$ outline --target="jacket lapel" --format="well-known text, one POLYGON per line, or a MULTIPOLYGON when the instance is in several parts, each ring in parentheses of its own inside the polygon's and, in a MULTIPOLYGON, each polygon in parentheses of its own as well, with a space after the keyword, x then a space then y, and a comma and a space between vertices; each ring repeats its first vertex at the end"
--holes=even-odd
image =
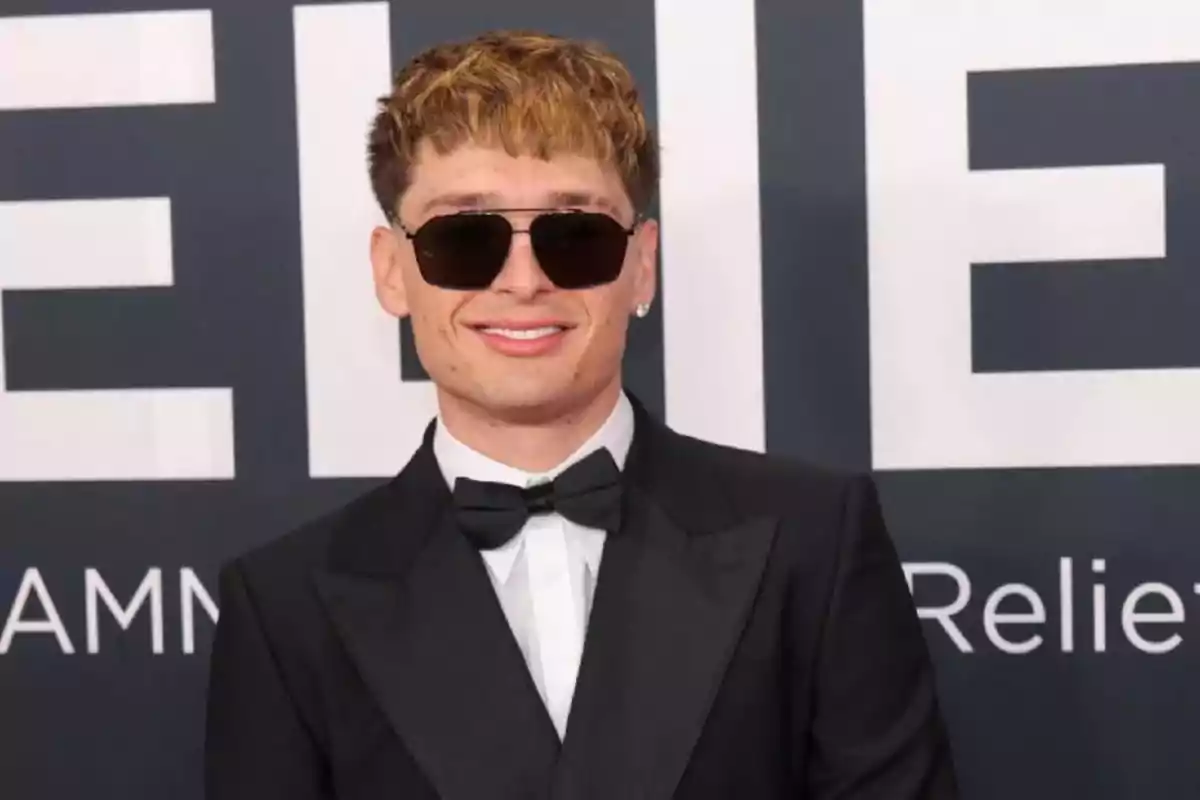
POLYGON ((318 588, 336 628, 384 712, 442 799, 473 800, 480 797, 529 796, 542 792, 559 755, 559 740, 535 687, 480 559, 453 523, 448 494, 426 437, 426 443, 388 489, 382 507, 365 514, 336 538, 329 571, 317 577, 318 588))
POLYGON ((680 440, 637 405, 638 429, 627 469, 627 517, 623 531, 606 542, 575 695, 552 797, 669 799, 684 771, 751 608, 778 525, 774 518, 743 519, 714 499, 722 489, 699 475, 687 476, 687 454, 678 452, 680 440))
POLYGON ((517 796, 556 799, 669 798, 685 769, 753 603, 778 525, 772 517, 744 518, 678 436, 652 418, 635 399, 636 435, 624 470, 626 505, 623 529, 605 545, 565 742, 561 746, 479 557, 454 525, 449 493, 432 452, 431 433, 400 475, 348 515, 334 539, 327 570, 317 576, 317 585, 335 627, 386 716, 443 800, 517 796))

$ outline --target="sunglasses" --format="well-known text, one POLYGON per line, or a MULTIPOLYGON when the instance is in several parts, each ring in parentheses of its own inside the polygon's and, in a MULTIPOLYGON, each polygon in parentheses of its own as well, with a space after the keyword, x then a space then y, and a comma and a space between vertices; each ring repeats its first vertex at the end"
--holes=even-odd
POLYGON ((399 228, 413 244, 419 270, 426 283, 445 289, 482 290, 490 286, 504 268, 515 233, 528 233, 533 251, 541 269, 555 286, 561 289, 581 289, 608 283, 616 279, 622 270, 629 238, 636 231, 639 219, 628 229, 606 214, 574 210, 558 210, 541 213, 532 220, 527 230, 517 230, 501 212, 527 212, 541 209, 499 209, 485 212, 467 211, 432 218, 411 233, 398 223, 399 228))

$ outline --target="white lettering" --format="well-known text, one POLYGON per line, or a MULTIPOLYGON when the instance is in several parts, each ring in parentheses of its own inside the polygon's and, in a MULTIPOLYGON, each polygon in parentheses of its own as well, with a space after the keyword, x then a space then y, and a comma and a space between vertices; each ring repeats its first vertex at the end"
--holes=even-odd
POLYGON ((210 10, 18 16, 0 19, 0 73, 11 78, 0 83, 0 110, 87 108, 91 107, 212 103, 215 99, 212 18, 210 10), (66 63, 88 63, 87 80, 79 80, 61 67, 66 63))
POLYGON ((363 142, 378 96, 388 91, 390 70, 389 16, 387 3, 377 2, 350 5, 313 5, 294 8, 296 81, 310 475, 318 478, 387 476, 395 473, 420 444, 421 436, 436 408, 432 383, 402 381, 398 322, 383 311, 376 299, 368 255, 368 232, 385 219, 374 203, 363 159, 363 142))
POLYGON ((64 655, 75 652, 66 630, 38 569, 29 567, 25 572, 4 627, 0 635, 0 655, 7 654, 16 633, 53 633, 64 655), (35 594, 46 615, 46 620, 27 620, 23 618, 25 607, 30 597, 35 594))
POLYGON ((94 654, 99 652, 100 647, 98 606, 97 598, 102 600, 122 630, 128 630, 143 605, 149 601, 150 607, 151 636, 152 650, 155 654, 162 654, 164 650, 163 600, 161 568, 150 568, 127 606, 123 609, 104 580, 96 569, 88 568, 85 572, 85 597, 88 652, 94 654))
POLYGON ((655 23, 659 130, 662 144, 662 178, 661 183, 664 370, 666 417, 680 431, 713 441, 756 450, 765 448, 758 109, 755 9, 753 2, 710 3, 698 14, 694 0, 656 0, 655 23), (721 69, 711 69, 713 52, 721 52, 721 69), (713 114, 712 97, 721 97, 721 113, 713 114), (713 324, 726 319, 734 324, 713 324))
POLYGON ((867 133, 873 457, 876 469, 1054 467, 1200 462, 1200 426, 1194 425, 1194 409, 1200 405, 1200 369, 973 374, 970 303, 970 264, 991 261, 1064 261, 1083 258, 1162 258, 1165 254, 1165 176, 1162 164, 970 172, 967 121, 969 72, 1200 61, 1200 5, 1183 0, 1161 4, 1149 14, 1140 0, 1063 4, 1049 15, 1042 0, 948 4, 918 0, 864 3, 867 133))
MULTIPOLYGON (((1105 584, 1097 583, 1093 587, 1093 635, 1095 652, 1100 653, 1107 651, 1107 596, 1105 584)), ((1104 559, 1094 559, 1092 564, 1093 572, 1097 574, 1104 574, 1106 566, 1104 559)))
POLYGON ((1075 618, 1074 611, 1073 560, 1069 557, 1062 557, 1060 561, 1059 578, 1060 587, 1061 625, 1061 642, 1062 652, 1069 653, 1074 651, 1074 632, 1075 618))
POLYGON ((193 654, 195 650, 195 616, 194 611, 195 603, 198 601, 214 625, 219 620, 219 610, 212 597, 191 568, 183 568, 180 573, 181 620, 182 628, 182 648, 184 654, 193 654))
POLYGON ((1135 588, 1127 598, 1122 609, 1122 626, 1128 640, 1141 651, 1151 654, 1164 654, 1177 648, 1183 640, 1180 634, 1176 633, 1161 641, 1152 641, 1145 638, 1137 629, 1138 624, 1182 624, 1185 620, 1184 608, 1180 597, 1174 589, 1162 583, 1145 583, 1135 588), (1143 598, 1151 594, 1156 594, 1164 598, 1170 606, 1170 612, 1160 613, 1138 612, 1137 607, 1143 598))
MULTIPOLYGON (((0 320, 0 481, 145 480, 233 478, 232 391, 227 388, 183 389, 178 388, 47 391, 6 391, 2 316, 0 320)), ((215 97, 211 12, 205 11, 17 17, 0 20, 0 107, 6 110, 214 102, 215 97), (63 63, 88 63, 88 78, 82 81, 62 70, 63 63)), ((173 285, 171 206, 168 197, 133 198, 38 200, 0 202, 0 238, 6 249, 0 264, 0 291, 173 285), (88 250, 86 258, 64 257, 58 243, 65 230, 88 250)))
POLYGON ((998 649, 1010 654, 1026 654, 1035 650, 1042 645, 1043 638, 1040 634, 1034 634, 1024 641, 1016 642, 1004 638, 999 631, 999 624, 1043 624, 1046 620, 1046 608, 1041 598, 1031 587, 1021 584, 1007 584, 994 591, 988 598, 985 604, 983 616, 985 631, 989 639, 998 649), (1031 610, 1023 613, 998 613, 998 607, 1003 600, 1012 596, 1024 598, 1029 604, 1031 610))
POLYGON ((958 566, 948 563, 905 563, 903 568, 911 593, 914 589, 914 578, 919 575, 939 575, 951 577, 957 586, 957 595, 951 604, 939 607, 917 607, 918 619, 936 619, 960 651, 966 653, 973 653, 973 648, 952 618, 965 608, 970 599, 971 587, 967 574, 958 566))

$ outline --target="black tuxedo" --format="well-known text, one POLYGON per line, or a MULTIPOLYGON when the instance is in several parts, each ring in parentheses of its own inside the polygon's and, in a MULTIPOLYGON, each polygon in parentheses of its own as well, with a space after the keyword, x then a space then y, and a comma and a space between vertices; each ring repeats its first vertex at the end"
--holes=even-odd
POLYGON ((921 629, 870 480, 841 478, 771 457, 725 448, 674 433, 636 406, 636 428, 624 475, 624 528, 606 543, 566 737, 561 745, 502 612, 479 554, 455 526, 450 495, 433 455, 429 436, 399 476, 338 511, 236 561, 220 574, 221 614, 213 646, 206 749, 207 797, 211 800, 417 800, 588 799, 819 798, 823 800, 949 800, 958 792, 921 629))

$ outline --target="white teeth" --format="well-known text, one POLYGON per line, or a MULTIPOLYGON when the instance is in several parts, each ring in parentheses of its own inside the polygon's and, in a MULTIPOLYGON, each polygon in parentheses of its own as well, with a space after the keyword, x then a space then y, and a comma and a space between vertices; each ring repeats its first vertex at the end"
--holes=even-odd
POLYGON ((533 329, 507 329, 491 327, 486 327, 481 330, 487 334, 499 335, 510 339, 531 340, 555 334, 563 330, 561 326, 547 326, 533 329))

